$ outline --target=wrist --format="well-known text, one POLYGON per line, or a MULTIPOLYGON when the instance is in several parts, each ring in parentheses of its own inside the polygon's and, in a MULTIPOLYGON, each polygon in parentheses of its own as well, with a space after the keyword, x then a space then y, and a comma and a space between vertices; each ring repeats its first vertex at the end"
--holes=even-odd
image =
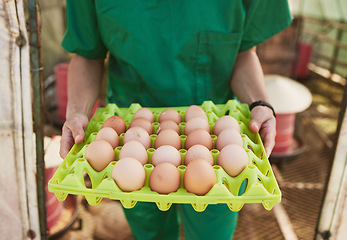
POLYGON ((272 105, 270 103, 263 101, 259 100, 257 101, 256 101, 250 104, 249 107, 249 108, 251 112, 253 108, 258 106, 262 106, 267 107, 272 110, 273 114, 273 115, 276 119, 276 114, 274 109, 272 105))
POLYGON ((66 115, 67 119, 69 117, 76 117, 74 116, 80 117, 84 117, 88 118, 90 115, 93 109, 94 105, 94 101, 92 102, 87 100, 81 99, 79 100, 81 101, 72 101, 68 102, 67 106, 66 115))
POLYGON ((82 111, 78 110, 71 109, 67 109, 66 114, 66 120, 77 119, 75 118, 82 119, 86 119, 88 122, 88 114, 82 111))

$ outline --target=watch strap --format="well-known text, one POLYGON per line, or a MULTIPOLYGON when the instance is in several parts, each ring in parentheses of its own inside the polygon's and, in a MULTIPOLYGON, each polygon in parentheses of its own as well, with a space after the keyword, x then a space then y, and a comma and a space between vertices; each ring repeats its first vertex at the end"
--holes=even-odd
POLYGON ((271 109, 275 118, 276 118, 276 116, 275 111, 271 104, 268 103, 260 100, 258 101, 256 101, 249 105, 249 108, 251 112, 253 108, 257 106, 263 106, 267 107, 271 109))

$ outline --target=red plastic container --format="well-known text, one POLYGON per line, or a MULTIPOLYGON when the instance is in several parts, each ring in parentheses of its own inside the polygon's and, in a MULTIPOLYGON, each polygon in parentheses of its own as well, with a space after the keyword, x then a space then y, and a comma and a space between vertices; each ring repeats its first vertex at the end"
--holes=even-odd
POLYGON ((298 46, 298 51, 296 60, 294 64, 294 70, 293 68, 294 73, 293 73, 295 77, 303 78, 307 77, 309 72, 308 69, 308 65, 311 59, 312 51, 313 53, 313 48, 312 44, 301 42, 300 42, 298 46))
MULTIPOLYGON (((56 93, 58 108, 58 115, 60 119, 60 120, 65 121, 66 119, 66 110, 68 97, 67 94, 67 79, 69 64, 69 62, 66 62, 58 64, 54 67, 54 71, 56 82, 56 93)), ((99 102, 98 100, 94 106, 91 116, 93 115, 96 110, 99 106, 99 102)))
POLYGON ((291 147, 293 143, 294 139, 295 119, 295 113, 290 113, 288 114, 277 114, 276 117, 276 128, 277 134, 275 140, 275 145, 273 151, 275 153, 286 153, 291 147))
POLYGON ((55 194, 48 191, 48 183, 49 179, 51 179, 58 168, 58 166, 56 167, 46 168, 45 171, 45 188, 46 198, 45 203, 46 207, 47 227, 48 231, 49 230, 54 226, 55 226, 60 219, 64 208, 64 202, 59 201, 55 195, 55 194))

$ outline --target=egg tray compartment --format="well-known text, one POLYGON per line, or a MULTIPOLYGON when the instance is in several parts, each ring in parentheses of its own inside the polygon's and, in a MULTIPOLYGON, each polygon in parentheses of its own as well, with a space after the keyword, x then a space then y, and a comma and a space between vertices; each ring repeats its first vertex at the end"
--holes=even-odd
MULTIPOLYGON (((180 152, 183 164, 177 167, 181 175, 181 185, 177 192, 166 194, 160 194, 150 190, 149 185, 149 176, 154 167, 151 163, 151 158, 155 150, 154 145, 156 134, 151 134, 151 148, 147 149, 149 163, 144 166, 146 177, 145 185, 140 190, 131 192, 124 192, 120 190, 112 178, 112 169, 118 159, 124 134, 120 134, 120 146, 115 149, 116 161, 111 162, 104 170, 97 172, 91 167, 84 157, 86 148, 90 142, 94 141, 96 134, 101 128, 103 122, 114 114, 122 117, 128 126, 133 118, 133 114, 142 106, 138 104, 133 104, 128 108, 119 108, 114 104, 109 104, 104 108, 99 108, 94 115, 87 127, 84 141, 80 144, 74 145, 48 184, 49 191, 54 192, 59 201, 64 201, 69 194, 83 195, 90 205, 98 205, 103 198, 119 200, 125 208, 133 208, 138 201, 149 202, 155 202, 160 210, 165 211, 169 209, 173 203, 191 204, 194 209, 199 212, 204 211, 209 204, 227 204, 231 211, 237 212, 247 203, 262 203, 265 209, 271 210, 274 205, 281 201, 281 193, 267 157, 259 134, 253 133, 248 127, 250 116, 248 105, 239 103, 235 100, 230 100, 225 104, 214 105, 212 101, 205 101, 201 106, 206 113, 212 130, 214 124, 220 116, 230 115, 237 119, 240 125, 243 147, 247 152, 249 161, 248 166, 236 177, 229 176, 221 167, 216 164, 219 151, 213 148, 211 152, 214 159, 214 168, 218 181, 206 195, 200 196, 187 192, 184 187, 183 176, 185 171, 184 158, 186 151, 183 147, 186 137, 183 133, 185 122, 180 123, 182 147, 180 152), (86 173, 92 182, 92 188, 87 187, 84 181, 86 173), (246 185, 245 191, 241 186, 245 181, 246 185)), ((160 113, 167 108, 151 108, 157 121, 160 113)), ((183 121, 186 107, 170 107, 180 112, 183 121)), ((153 132, 155 133, 159 123, 153 122, 153 132)), ((213 146, 215 146, 216 136, 212 134, 213 146)))

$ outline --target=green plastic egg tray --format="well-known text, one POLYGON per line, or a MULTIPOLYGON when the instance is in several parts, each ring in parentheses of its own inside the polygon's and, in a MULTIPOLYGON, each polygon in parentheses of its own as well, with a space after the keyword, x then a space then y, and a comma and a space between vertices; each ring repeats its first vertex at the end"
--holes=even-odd
MULTIPOLYGON (((222 116, 231 115, 239 122, 243 143, 243 147, 247 152, 249 160, 248 166, 236 177, 231 177, 217 164, 218 150, 214 148, 211 151, 215 163, 213 167, 217 177, 217 182, 206 195, 200 196, 187 192, 184 187, 183 176, 185 171, 184 158, 186 151, 183 147, 186 138, 184 134, 184 115, 187 107, 169 107, 177 110, 183 119, 179 125, 181 132, 182 149, 179 151, 182 158, 182 165, 178 166, 181 176, 181 185, 177 192, 166 194, 160 194, 150 190, 149 183, 149 176, 154 167, 151 163, 151 158, 155 150, 154 145, 156 134, 151 135, 151 148, 147 149, 149 163, 144 166, 146 177, 145 185, 140 190, 131 192, 124 192, 119 189, 112 177, 112 170, 118 158, 122 145, 124 133, 120 135, 120 146, 115 149, 116 160, 112 162, 103 170, 99 172, 95 171, 84 158, 86 147, 94 140, 104 121, 114 115, 122 116, 128 127, 134 114, 142 106, 138 104, 131 104, 129 108, 118 108, 116 104, 109 104, 104 108, 98 108, 86 128, 84 141, 80 144, 74 145, 48 184, 49 191, 55 193, 59 201, 64 201, 69 194, 83 195, 90 205, 97 205, 104 198, 119 200, 125 208, 133 208, 138 201, 149 202, 155 202, 160 210, 165 211, 169 209, 173 203, 191 204, 196 211, 204 211, 209 204, 227 204, 231 211, 237 212, 247 203, 262 203, 265 209, 271 210, 273 206, 281 201, 281 193, 267 157, 259 134, 253 133, 248 127, 250 119, 250 113, 248 105, 239 103, 235 100, 230 100, 225 104, 215 104, 210 101, 206 101, 200 106, 206 112, 212 131, 215 122, 222 116), (84 180, 87 173, 92 183, 92 187, 87 187, 84 180)), ((161 112, 167 108, 151 108, 157 121, 161 112)), ((153 133, 155 133, 159 125, 157 122, 153 122, 153 133)), ((214 146, 217 137, 211 134, 214 146)))

